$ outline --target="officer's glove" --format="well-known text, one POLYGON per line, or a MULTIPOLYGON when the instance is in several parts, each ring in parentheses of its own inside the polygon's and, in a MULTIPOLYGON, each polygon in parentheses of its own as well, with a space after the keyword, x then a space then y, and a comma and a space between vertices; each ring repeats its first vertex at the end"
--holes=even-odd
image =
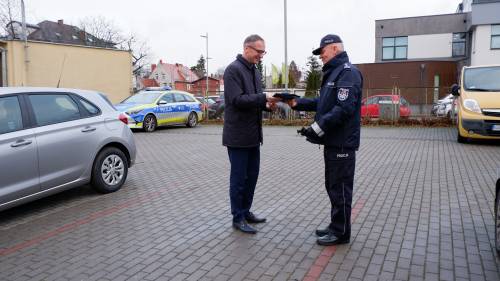
POLYGON ((306 137, 306 140, 314 144, 323 144, 323 139, 324 133, 316 122, 311 125, 312 126, 303 127, 299 130, 297 130, 297 133, 301 135, 306 137))

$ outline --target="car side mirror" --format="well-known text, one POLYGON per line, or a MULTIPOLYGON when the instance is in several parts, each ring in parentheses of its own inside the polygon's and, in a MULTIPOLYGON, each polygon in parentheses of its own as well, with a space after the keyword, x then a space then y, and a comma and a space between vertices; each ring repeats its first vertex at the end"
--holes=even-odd
POLYGON ((162 100, 157 103, 159 105, 165 105, 168 103, 166 101, 162 100))
POLYGON ((453 84, 451 88, 451 94, 456 97, 457 96, 461 95, 460 94, 460 86, 456 85, 458 84, 453 84))

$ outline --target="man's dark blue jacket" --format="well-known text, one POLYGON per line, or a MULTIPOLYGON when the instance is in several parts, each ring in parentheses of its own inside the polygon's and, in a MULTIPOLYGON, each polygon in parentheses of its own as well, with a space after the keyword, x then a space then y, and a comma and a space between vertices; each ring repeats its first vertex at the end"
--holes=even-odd
POLYGON ((358 149, 360 141, 360 113, 363 79, 359 70, 354 66, 350 64, 349 59, 346 52, 341 52, 323 66, 323 79, 320 92, 320 97, 315 99, 297 99, 297 106, 293 109, 308 111, 316 111, 315 121, 324 133, 321 144, 330 147, 342 149, 358 149))
POLYGON ((224 73, 224 89, 225 105, 224 116, 223 139, 223 145, 230 147, 253 147, 258 146, 263 142, 262 131, 262 110, 266 110, 266 95, 262 92, 261 76, 255 65, 250 63, 244 59, 242 55, 238 55, 235 61, 230 64, 226 69, 224 73))

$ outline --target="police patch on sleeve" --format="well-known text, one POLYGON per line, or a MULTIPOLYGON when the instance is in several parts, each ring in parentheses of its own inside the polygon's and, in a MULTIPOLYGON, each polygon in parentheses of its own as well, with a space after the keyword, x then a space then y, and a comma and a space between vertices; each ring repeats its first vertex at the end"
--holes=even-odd
POLYGON ((340 101, 344 101, 348 98, 349 94, 349 89, 347 88, 339 88, 338 91, 338 100, 340 101))

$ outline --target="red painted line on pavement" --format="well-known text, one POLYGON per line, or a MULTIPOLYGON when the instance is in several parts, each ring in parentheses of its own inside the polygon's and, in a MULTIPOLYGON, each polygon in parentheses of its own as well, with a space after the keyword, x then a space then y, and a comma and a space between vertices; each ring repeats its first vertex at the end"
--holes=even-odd
POLYGON ((110 208, 90 214, 90 215, 82 219, 77 220, 57 228, 27 241, 20 243, 8 248, 0 249, 0 256, 5 256, 40 243, 51 238, 63 233, 74 229, 78 227, 89 223, 97 219, 110 215, 119 211, 130 207, 134 205, 148 201, 157 196, 161 192, 154 192, 156 193, 151 193, 144 196, 129 200, 110 208))
MULTIPOLYGON (((326 267, 326 266, 330 260, 334 255, 336 250, 336 246, 329 246, 324 248, 311 267, 306 275, 303 279, 303 281, 315 281, 319 279, 319 277, 326 267)), ((366 200, 362 199, 358 199, 355 205, 352 209, 351 214, 351 223, 353 223, 357 217, 360 211, 363 207, 366 201, 366 200)))

